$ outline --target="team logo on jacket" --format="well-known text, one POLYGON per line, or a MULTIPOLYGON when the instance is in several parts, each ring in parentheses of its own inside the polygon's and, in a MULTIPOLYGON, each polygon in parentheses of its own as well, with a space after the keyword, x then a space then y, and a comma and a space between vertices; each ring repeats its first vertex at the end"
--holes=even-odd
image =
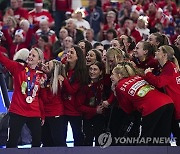
POLYGON ((128 91, 128 95, 129 93, 132 97, 133 95, 134 97, 136 90, 131 89, 128 91))
POLYGON ((141 80, 132 85, 128 92, 129 95, 134 96, 136 92, 138 89, 148 83, 144 80, 141 80))

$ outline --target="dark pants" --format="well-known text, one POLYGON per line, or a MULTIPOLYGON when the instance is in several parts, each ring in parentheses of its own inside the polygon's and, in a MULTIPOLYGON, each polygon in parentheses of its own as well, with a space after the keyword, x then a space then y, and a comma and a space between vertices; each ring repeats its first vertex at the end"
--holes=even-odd
POLYGON ((122 137, 137 137, 139 135, 139 131, 141 116, 138 112, 134 112, 133 114, 129 115, 126 113, 120 108, 116 106, 111 106, 113 107, 111 115, 110 124, 110 131, 112 135, 113 141, 111 145, 115 146, 126 145, 124 144, 116 143, 115 138, 122 137), (133 124, 130 129, 130 127, 129 127, 132 122, 133 124))
POLYGON ((31 132, 32 138, 32 147, 40 147, 41 143, 41 122, 39 117, 26 117, 12 113, 9 113, 10 117, 9 124, 9 136, 6 147, 9 148, 17 147, 18 143, 18 140, 21 133, 22 128, 24 125, 26 123, 31 132))
POLYGON ((173 116, 172 125, 172 132, 174 137, 176 137, 176 145, 179 146, 180 146, 180 120, 176 120, 173 116))
POLYGON ((84 141, 84 145, 87 146, 93 146, 93 141, 95 137, 95 145, 97 146, 99 145, 98 141, 98 137, 104 132, 105 124, 105 117, 102 115, 97 115, 91 119, 84 119, 83 122, 83 132, 85 136, 84 141))
POLYGON ((45 122, 43 126, 42 127, 42 142, 44 147, 48 147, 61 146, 66 146, 66 139, 64 137, 64 117, 62 116, 58 116, 60 117, 47 117, 45 118, 45 122))
POLYGON ((80 116, 66 116, 68 115, 64 116, 64 134, 66 139, 67 135, 67 130, 68 122, 69 122, 72 128, 72 130, 74 141, 74 146, 82 146, 83 144, 83 139, 84 137, 82 131, 82 117, 80 116))
MULTIPOLYGON (((174 105, 172 104, 168 104, 161 107, 155 111, 148 115, 144 117, 143 116, 142 125, 142 130, 141 137, 145 137, 143 138, 150 137, 168 137, 166 138, 170 137, 171 131, 172 115, 173 117, 174 105)), ((160 144, 156 143, 159 145, 170 145, 169 143, 165 144, 160 144)), ((149 145, 155 144, 153 143, 149 143, 149 145)))

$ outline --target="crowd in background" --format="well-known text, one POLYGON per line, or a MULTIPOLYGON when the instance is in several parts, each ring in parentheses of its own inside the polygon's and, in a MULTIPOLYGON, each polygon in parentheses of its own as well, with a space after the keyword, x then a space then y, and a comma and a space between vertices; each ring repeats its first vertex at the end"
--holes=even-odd
POLYGON ((171 131, 176 138, 177 136, 176 144, 180 146, 180 77, 179 73, 180 51, 180 10, 176 2, 168 0, 135 0, 137 1, 127 0, 123 1, 113 0, 100 1, 96 0, 88 0, 88 7, 80 7, 74 10, 72 8, 72 0, 51 0, 51 12, 43 8, 43 0, 34 0, 34 10, 28 10, 23 7, 23 0, 10 0, 10 5, 4 11, 0 12, 0 38, 1 42, 0 47, 0 61, 7 69, 3 70, 7 80, 8 88, 14 90, 14 96, 9 110, 10 114, 10 137, 6 147, 15 147, 17 146, 22 127, 26 123, 31 132, 32 138, 32 146, 40 146, 40 142, 45 146, 66 146, 67 126, 69 121, 72 128, 74 141, 74 146, 92 146, 95 137, 95 144, 99 146, 98 139, 99 135, 106 131, 110 131, 113 137, 121 136, 138 137, 170 137, 171 131), (127 130, 131 126, 130 132, 127 130))

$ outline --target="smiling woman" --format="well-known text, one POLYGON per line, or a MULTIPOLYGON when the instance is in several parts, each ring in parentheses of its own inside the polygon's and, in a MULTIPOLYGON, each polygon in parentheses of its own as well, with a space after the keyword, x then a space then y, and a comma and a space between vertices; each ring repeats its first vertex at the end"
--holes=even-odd
POLYGON ((40 119, 44 119, 43 115, 42 114, 42 104, 40 100, 39 99, 40 83, 40 79, 44 77, 43 73, 37 70, 38 64, 42 62, 43 60, 43 54, 41 50, 37 48, 32 48, 28 57, 27 65, 23 65, 17 62, 8 59, 7 57, 3 56, 1 52, 0 53, 0 63, 2 63, 10 72, 14 78, 14 92, 12 98, 11 104, 9 110, 10 119, 9 124, 10 129, 9 132, 9 136, 8 141, 6 147, 8 148, 17 147, 18 141, 23 125, 26 123, 30 130, 32 135, 32 147, 36 147, 40 146, 41 135, 41 123, 40 119))
POLYGON ((159 88, 163 88, 166 93, 171 97, 175 105, 175 109, 174 114, 172 126, 172 131, 174 135, 177 139, 176 140, 176 144, 179 145, 180 145, 180 129, 179 125, 180 119, 180 107, 179 103, 180 97, 180 82, 179 65, 174 55, 174 51, 172 47, 167 45, 163 45, 162 47, 161 45, 155 54, 156 59, 158 60, 162 68, 161 73, 157 76, 153 75, 152 73, 152 69, 150 68, 146 69, 145 72, 146 75, 145 78, 149 83, 159 88))
POLYGON ((85 134, 84 145, 87 146, 93 146, 93 141, 95 136, 95 145, 99 145, 98 140, 99 135, 103 132, 105 124, 105 116, 101 113, 103 113, 103 108, 101 105, 102 99, 103 101, 104 83, 103 77, 104 71, 104 64, 101 62, 99 62, 97 61, 89 67, 89 84, 85 86, 86 87, 82 90, 78 92, 78 96, 76 101, 78 102, 78 110, 82 112, 83 114, 83 133, 85 134))
MULTIPOLYGON (((142 116, 142 131, 140 135, 145 138, 150 137, 168 137, 170 136, 171 128, 171 121, 173 114, 174 105, 172 99, 168 96, 158 91, 139 75, 138 76, 139 72, 136 71, 136 69, 131 63, 127 62, 122 62, 124 63, 120 63, 113 69, 111 77, 112 81, 112 89, 114 93, 114 97, 113 98, 117 98, 119 106, 123 109, 123 111, 129 114, 136 110, 140 112, 142 116)), ((113 101, 112 97, 106 101, 103 102, 103 106, 106 107, 113 102, 113 101)), ((150 145, 156 143, 149 143, 150 145)), ((162 143, 157 143, 160 144, 162 143)))
POLYGON ((65 126, 64 131, 65 129, 65 134, 67 134, 67 126, 69 121, 72 128, 73 133, 74 143, 75 146, 79 146, 83 144, 83 135, 81 130, 82 126, 82 119, 81 114, 78 110, 77 107, 77 103, 76 99, 78 91, 86 84, 87 84, 88 76, 86 67, 85 62, 85 58, 83 54, 82 55, 83 52, 81 48, 77 46, 73 46, 72 48, 68 50, 67 55, 66 73, 66 77, 61 75, 59 75, 59 81, 62 82, 62 100, 64 104, 64 115, 65 126))
POLYGON ((98 61, 101 62, 102 60, 102 58, 98 50, 94 49, 92 49, 87 53, 86 58, 86 65, 89 66, 93 64, 98 61))
POLYGON ((44 108, 45 118, 45 122, 43 126, 42 127, 42 139, 43 147, 63 146, 66 146, 66 140, 65 140, 63 128, 64 128, 64 107, 61 95, 62 82, 58 82, 58 76, 61 75, 65 76, 64 74, 65 72, 64 67, 62 63, 56 60, 52 60, 48 62, 47 62, 43 65, 42 70, 46 73, 48 77, 47 79, 44 83, 44 88, 42 88, 41 93, 41 98, 43 102, 44 108))

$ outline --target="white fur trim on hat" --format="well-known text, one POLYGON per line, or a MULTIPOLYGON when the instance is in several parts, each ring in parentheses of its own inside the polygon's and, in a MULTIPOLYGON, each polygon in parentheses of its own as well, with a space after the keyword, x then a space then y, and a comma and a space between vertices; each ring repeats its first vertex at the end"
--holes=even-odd
POLYGON ((35 3, 35 6, 43 6, 43 3, 35 3))
POLYGON ((35 0, 35 6, 43 6, 43 0, 35 0))
POLYGON ((14 61, 18 59, 25 61, 26 61, 29 55, 29 50, 27 48, 23 48, 21 49, 15 53, 14 57, 13 58, 14 61))
POLYGON ((18 29, 17 31, 16 29, 15 35, 19 35, 22 39, 25 39, 25 34, 23 30, 22 29, 18 29))

